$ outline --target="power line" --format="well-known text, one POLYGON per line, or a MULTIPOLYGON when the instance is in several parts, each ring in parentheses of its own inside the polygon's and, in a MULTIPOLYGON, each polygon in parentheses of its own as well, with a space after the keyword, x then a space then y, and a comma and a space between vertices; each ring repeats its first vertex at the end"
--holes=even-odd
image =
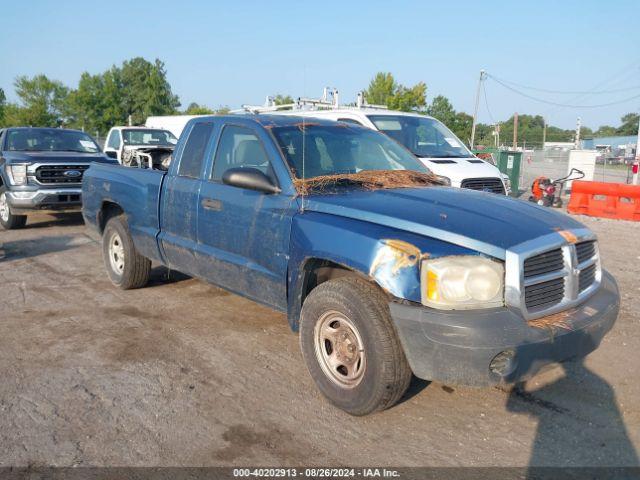
POLYGON ((538 102, 559 107, 574 108, 598 108, 626 103, 635 99, 640 98, 640 94, 617 101, 613 102, 593 105, 580 105, 559 103, 536 97, 521 91, 505 83, 491 75, 487 74, 487 77, 492 79, 499 84, 517 94, 538 102))
POLYGON ((509 80, 499 79, 492 75, 486 74, 495 80, 512 85, 517 87, 526 89, 545 93, 558 94, 578 94, 582 95, 587 94, 591 95, 600 94, 605 94, 618 93, 627 91, 631 91, 640 89, 640 85, 633 86, 629 87, 606 90, 602 90, 570 91, 554 90, 534 87, 521 84, 509 80))
POLYGON ((496 123, 489 107, 486 91, 486 86, 484 81, 482 85, 483 89, 484 97, 486 109, 490 119, 493 125, 497 124, 496 123))

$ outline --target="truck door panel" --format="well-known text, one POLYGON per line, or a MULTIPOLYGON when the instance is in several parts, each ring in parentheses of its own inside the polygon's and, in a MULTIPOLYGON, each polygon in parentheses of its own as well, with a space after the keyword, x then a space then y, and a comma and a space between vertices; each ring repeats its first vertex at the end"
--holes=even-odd
POLYGON ((192 274, 198 273, 196 256, 195 252, 197 248, 197 230, 198 200, 201 183, 201 176, 205 153, 213 132, 214 126, 213 122, 200 122, 193 125, 179 159, 179 164, 174 175, 169 175, 165 183, 161 215, 161 233, 159 239, 161 243, 166 261, 171 268, 192 274))
POLYGON ((203 182, 200 191, 200 200, 198 206, 198 237, 201 272, 204 277, 217 284, 279 309, 286 309, 286 278, 291 217, 295 209, 295 198, 281 194, 267 194, 226 185, 221 182, 222 175, 228 168, 241 167, 258 168, 271 177, 275 178, 269 159, 258 136, 251 129, 234 125, 226 125, 222 131, 216 152, 210 181, 203 182))

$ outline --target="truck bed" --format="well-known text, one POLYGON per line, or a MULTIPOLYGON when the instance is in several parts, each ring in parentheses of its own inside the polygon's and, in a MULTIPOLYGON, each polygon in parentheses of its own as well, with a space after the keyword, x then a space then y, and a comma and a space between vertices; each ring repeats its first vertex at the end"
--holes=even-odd
POLYGON ((104 226, 99 215, 103 205, 110 202, 120 206, 124 210, 135 245, 141 254, 153 260, 161 260, 161 256, 156 240, 160 227, 159 211, 160 199, 160 193, 166 172, 162 171, 127 167, 109 164, 94 164, 85 172, 83 184, 83 212, 87 225, 95 230, 101 231, 104 226))

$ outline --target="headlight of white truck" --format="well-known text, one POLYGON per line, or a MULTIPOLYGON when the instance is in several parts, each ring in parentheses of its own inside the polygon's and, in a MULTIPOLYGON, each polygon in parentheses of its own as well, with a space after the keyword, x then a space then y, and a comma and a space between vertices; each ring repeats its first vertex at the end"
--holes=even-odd
POLYGON ((9 178, 10 183, 13 185, 23 185, 27 184, 27 164, 15 164, 7 166, 7 171, 9 178))
POLYGON ((477 309, 497 307, 504 305, 504 263, 480 256, 451 256, 439 258, 423 260, 421 267, 421 277, 422 303, 427 306, 439 309, 477 309))

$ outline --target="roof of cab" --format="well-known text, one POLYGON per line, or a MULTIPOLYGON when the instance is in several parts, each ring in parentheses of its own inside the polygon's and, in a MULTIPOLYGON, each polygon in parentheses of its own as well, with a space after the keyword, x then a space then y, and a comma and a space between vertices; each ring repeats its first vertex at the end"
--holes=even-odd
POLYGON ((7 131, 12 130, 33 130, 56 131, 67 131, 85 133, 87 133, 77 129, 60 128, 54 127, 37 127, 23 126, 19 126, 17 127, 7 127, 6 129, 7 131))
MULTIPOLYGON (((256 114, 230 114, 228 115, 219 115, 198 117, 197 121, 209 119, 215 119, 232 122, 238 122, 238 120, 254 123, 267 128, 277 127, 296 126, 305 123, 309 123, 309 116, 286 115, 256 114)), ((316 124, 330 126, 335 126, 337 122, 323 119, 314 119, 313 123, 316 124)))

